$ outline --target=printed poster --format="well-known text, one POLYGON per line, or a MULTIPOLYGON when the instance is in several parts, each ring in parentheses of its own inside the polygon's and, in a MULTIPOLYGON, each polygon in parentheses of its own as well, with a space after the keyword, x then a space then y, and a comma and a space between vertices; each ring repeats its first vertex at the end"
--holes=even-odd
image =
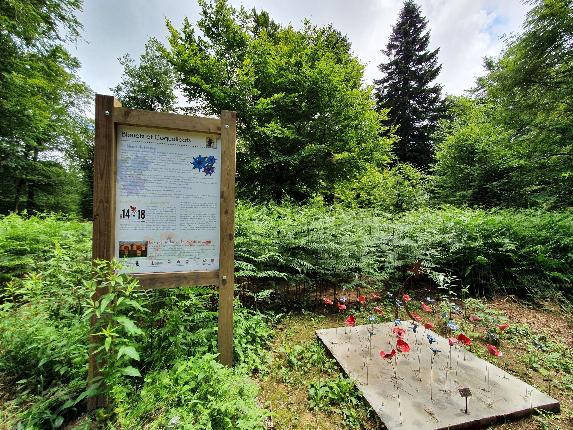
POLYGON ((127 126, 117 126, 116 219, 115 243, 116 255, 124 264, 126 273, 181 272, 219 270, 220 212, 220 175, 221 157, 220 136, 198 133, 127 126))

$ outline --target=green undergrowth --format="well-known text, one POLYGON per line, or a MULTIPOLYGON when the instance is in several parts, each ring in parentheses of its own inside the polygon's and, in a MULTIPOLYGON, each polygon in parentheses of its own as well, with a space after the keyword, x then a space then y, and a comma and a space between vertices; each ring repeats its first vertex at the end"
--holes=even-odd
POLYGON ((180 428, 215 429, 260 429, 266 412, 256 404, 257 387, 249 377, 267 366, 268 344, 272 335, 267 317, 244 307, 237 301, 234 307, 234 369, 228 369, 217 364, 217 296, 214 288, 192 287, 169 290, 137 291, 134 279, 117 273, 118 265, 98 264, 93 273, 89 253, 89 224, 49 217, 24 219, 15 215, 0 219, 2 262, 11 261, 12 272, 5 264, 5 281, 0 287, 0 422, 3 428, 42 429, 63 428, 76 421, 78 428, 97 424, 99 428, 121 429, 144 428, 165 428, 165 423, 176 423, 180 428), (100 318, 92 333, 97 339, 102 377, 87 390, 87 375, 89 320, 95 316, 100 318), (86 413, 86 398, 99 392, 107 393, 110 406, 87 418, 75 421, 86 413), (97 300, 91 299, 97 284, 109 290, 97 300), (21 242, 17 251, 10 248, 13 242, 21 242))
MULTIPOLYGON (((334 399, 345 383, 335 381, 336 374, 307 381, 306 374, 329 363, 312 343, 285 345, 285 363, 277 368, 269 362, 270 321, 267 316, 235 304, 235 369, 232 374, 214 364, 217 338, 217 296, 210 288, 186 288, 148 292, 135 291, 129 278, 115 274, 110 278, 99 272, 100 281, 115 286, 112 294, 95 303, 89 299, 94 290, 90 256, 90 224, 51 216, 27 217, 12 215, 0 218, 0 391, 2 398, 0 420, 13 427, 19 424, 25 428, 60 428, 84 413, 86 397, 94 393, 86 390, 89 317, 95 314, 107 318, 107 324, 98 328, 104 357, 113 357, 104 375, 115 400, 111 408, 100 414, 100 421, 119 429, 134 421, 159 426, 177 417, 182 423, 186 419, 180 407, 188 400, 175 400, 165 387, 197 377, 217 392, 220 378, 242 380, 250 375, 266 375, 274 368, 284 384, 303 384, 305 396, 324 409, 347 410, 347 404, 334 399), (151 397, 165 394, 166 409, 148 402, 151 397), (205 376, 190 370, 188 365, 205 367, 205 376), (142 402, 127 408, 126 399, 142 402), (210 364, 197 359, 202 356, 210 357, 210 364)), ((413 263, 420 262, 424 270, 421 281, 438 286, 445 273, 452 282, 446 287, 461 297, 463 292, 491 293, 509 290, 525 296, 571 294, 573 219, 572 212, 488 211, 445 208, 412 212, 391 216, 370 211, 318 206, 255 206, 239 203, 237 207, 236 252, 236 272, 240 289, 260 299, 286 308, 306 302, 293 300, 287 293, 294 287, 310 301, 325 288, 354 289, 378 285, 391 290, 403 284, 413 263)), ((551 341, 537 340, 542 346, 527 351, 529 368, 558 373, 564 390, 572 384, 567 350, 551 341)), ((229 411, 229 420, 233 423, 239 409, 248 408, 250 412, 238 415, 260 417, 265 414, 253 401, 256 389, 250 388, 238 394, 229 389, 227 399, 238 397, 241 402, 215 406, 229 411)), ((190 415, 205 417, 222 412, 196 410, 190 415)), ((202 391, 184 399, 196 398, 208 405, 202 391)))
MULTIPOLYGON (((287 204, 266 206, 238 203, 236 214, 236 272, 238 283, 246 295, 269 291, 263 299, 280 305, 292 299, 288 294, 295 288, 296 294, 309 296, 326 288, 359 288, 378 283, 400 285, 409 274, 407 270, 416 262, 421 262, 428 270, 453 276, 459 280, 458 288, 466 287, 474 294, 514 293, 522 297, 550 296, 559 291, 569 297, 573 296, 573 211, 549 212, 530 210, 498 210, 460 209, 449 207, 416 210, 393 216, 368 210, 318 205, 296 206, 287 204)), ((90 223, 62 220, 51 216, 25 218, 12 215, 0 219, 0 289, 12 279, 40 269, 53 255, 56 245, 74 255, 74 263, 84 267, 90 259, 90 223)), ((304 303, 301 297, 295 297, 297 302, 304 303)))
POLYGON ((183 428, 204 429, 263 429, 263 419, 268 414, 257 405, 256 400, 258 389, 256 385, 245 373, 225 367, 217 363, 215 354, 207 354, 180 360, 166 369, 149 372, 145 377, 141 387, 119 385, 113 386, 112 393, 115 404, 115 421, 113 427, 125 429, 145 428, 150 429, 183 428))
POLYGON ((260 378, 261 392, 260 398, 270 411, 275 428, 303 429, 308 428, 335 429, 345 428, 352 429, 371 429, 380 428, 380 423, 376 415, 368 405, 351 379, 342 374, 342 370, 314 334, 316 329, 328 327, 337 324, 337 317, 330 315, 324 316, 309 312, 286 315, 277 325, 272 354, 272 360, 266 373, 260 378))
POLYGON ((0 218, 0 284, 16 277, 20 277, 28 273, 37 271, 53 257, 53 250, 56 245, 68 251, 70 255, 84 263, 89 262, 91 251, 91 223, 85 223, 51 215, 40 215, 29 217, 12 214, 0 218))
MULTIPOLYGON (((458 293, 463 287, 477 296, 510 293, 525 297, 553 296, 556 292, 571 297, 573 293, 573 211, 560 212, 463 209, 448 207, 416 210, 393 216, 366 210, 318 206, 255 206, 240 204, 237 211, 236 268, 238 278, 249 290, 271 288, 278 302, 283 302, 290 285, 306 286, 303 292, 321 292, 323 287, 358 288, 382 282, 387 285, 401 285, 410 274, 406 271, 418 261, 426 268, 426 273, 443 273, 456 279, 458 293)), ((434 282, 429 276, 421 281, 434 282)))

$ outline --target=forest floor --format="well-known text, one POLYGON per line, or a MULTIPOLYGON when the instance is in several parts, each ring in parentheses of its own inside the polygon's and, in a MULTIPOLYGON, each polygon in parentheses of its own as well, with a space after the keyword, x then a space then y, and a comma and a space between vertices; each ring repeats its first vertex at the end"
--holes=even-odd
MULTIPOLYGON (((465 302, 466 308, 456 321, 474 341, 473 352, 542 391, 557 399, 561 404, 561 411, 557 414, 541 412, 527 418, 499 423, 489 428, 502 430, 573 429, 573 323, 570 303, 547 302, 534 304, 525 303, 510 296, 487 301, 469 299, 465 302), (486 324, 468 321, 470 313, 486 320, 509 322, 509 328, 503 332, 498 330, 503 357, 490 357, 485 347, 486 324)), ((383 429, 383 425, 349 380, 345 378, 338 366, 315 336, 315 329, 343 326, 344 317, 326 306, 316 312, 304 312, 285 316, 277 327, 268 370, 259 376, 260 402, 272 414, 267 423, 268 429, 383 429)), ((440 325, 439 312, 423 314, 424 320, 440 325)), ((356 307, 358 324, 366 320, 368 314, 356 307)))

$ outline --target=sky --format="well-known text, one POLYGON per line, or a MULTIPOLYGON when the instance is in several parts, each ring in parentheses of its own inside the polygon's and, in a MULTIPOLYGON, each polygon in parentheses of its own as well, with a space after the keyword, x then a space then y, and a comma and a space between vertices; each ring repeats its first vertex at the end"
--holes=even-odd
MULTIPOLYGON (((111 94, 111 88, 120 81, 123 69, 117 58, 129 53, 135 60, 139 57, 147 40, 153 36, 166 43, 167 33, 164 19, 168 19, 179 28, 185 16, 193 23, 199 18, 199 8, 195 0, 84 0, 84 8, 79 17, 84 27, 82 39, 67 47, 81 62, 80 76, 96 93, 111 94)), ((505 45, 504 38, 520 32, 528 7, 522 0, 418 0, 422 13, 427 19, 430 32, 430 49, 440 48, 438 57, 443 68, 437 80, 442 84, 446 93, 460 95, 473 86, 476 77, 484 73, 483 57, 500 55, 505 45)), ((347 36, 352 45, 352 51, 365 66, 365 83, 370 84, 381 76, 377 66, 386 59, 381 51, 386 45, 402 5, 399 0, 229 0, 232 5, 266 10, 274 20, 284 25, 292 24, 296 28, 300 28, 303 20, 308 17, 315 25, 331 24, 347 36)))

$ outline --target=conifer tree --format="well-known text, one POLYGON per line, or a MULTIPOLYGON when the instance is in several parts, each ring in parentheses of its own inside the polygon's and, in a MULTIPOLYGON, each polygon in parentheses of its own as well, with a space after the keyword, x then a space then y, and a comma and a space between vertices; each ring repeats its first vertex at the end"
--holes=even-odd
POLYGON ((422 169, 427 169, 431 163, 433 150, 432 135, 436 129, 438 121, 445 113, 445 103, 441 94, 442 86, 433 82, 442 70, 437 58, 439 49, 428 51, 430 35, 426 29, 427 21, 421 14, 420 7, 411 0, 406 0, 401 11, 386 48, 383 52, 388 60, 378 66, 383 75, 381 79, 377 80, 375 90, 378 110, 391 108, 385 125, 397 127, 395 133, 400 139, 394 146, 394 152, 400 162, 409 162, 422 169))

